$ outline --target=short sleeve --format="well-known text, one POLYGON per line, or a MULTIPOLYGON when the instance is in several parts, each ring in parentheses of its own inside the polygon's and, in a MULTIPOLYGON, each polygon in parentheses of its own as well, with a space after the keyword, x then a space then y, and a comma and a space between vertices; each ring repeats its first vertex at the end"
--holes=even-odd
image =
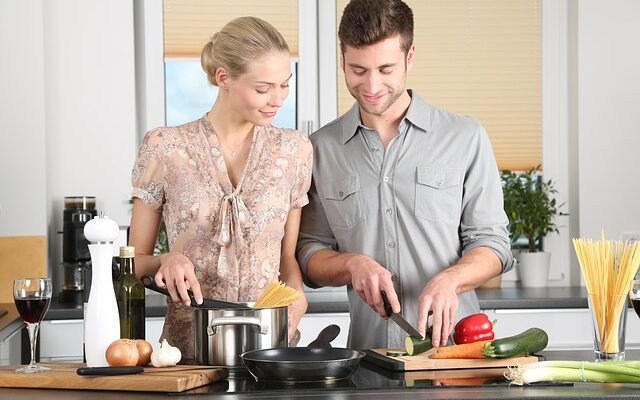
POLYGON ((308 193, 311 183, 312 166, 313 158, 313 154, 311 142, 300 133, 300 145, 295 164, 296 166, 295 180, 291 192, 291 207, 292 209, 304 207, 309 202, 307 193, 308 193))
POLYGON ((146 204, 155 210, 161 209, 165 201, 164 188, 164 182, 165 168, 162 129, 155 129, 146 134, 141 145, 132 171, 132 175, 131 179, 133 188, 132 196, 139 198, 146 204))

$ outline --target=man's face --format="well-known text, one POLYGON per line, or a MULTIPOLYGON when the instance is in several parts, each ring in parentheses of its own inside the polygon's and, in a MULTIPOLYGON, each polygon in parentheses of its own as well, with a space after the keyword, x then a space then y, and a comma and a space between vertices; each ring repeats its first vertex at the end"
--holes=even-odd
POLYGON ((369 46, 358 48, 346 46, 342 58, 342 65, 345 75, 345 79, 348 90, 358 102, 362 111, 372 114, 380 115, 387 111, 405 91, 407 74, 413 62, 414 50, 413 45, 406 56, 402 50, 400 44, 400 37, 396 36, 369 46))

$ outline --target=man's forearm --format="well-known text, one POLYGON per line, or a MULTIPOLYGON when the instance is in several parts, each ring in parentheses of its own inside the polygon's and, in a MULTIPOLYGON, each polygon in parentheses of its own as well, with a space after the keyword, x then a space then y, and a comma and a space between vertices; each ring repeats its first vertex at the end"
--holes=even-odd
POLYGON ((353 258, 358 255, 340 253, 332 249, 323 249, 318 251, 310 257, 307 263, 307 275, 310 281, 318 285, 325 286, 343 286, 351 283, 351 275, 349 266, 353 258))
POLYGON ((499 258, 494 251, 486 247, 478 247, 471 250, 466 254, 454 265, 442 271, 439 275, 454 277, 457 283, 457 294, 476 288, 490 279, 500 274, 502 270, 502 266, 499 258))

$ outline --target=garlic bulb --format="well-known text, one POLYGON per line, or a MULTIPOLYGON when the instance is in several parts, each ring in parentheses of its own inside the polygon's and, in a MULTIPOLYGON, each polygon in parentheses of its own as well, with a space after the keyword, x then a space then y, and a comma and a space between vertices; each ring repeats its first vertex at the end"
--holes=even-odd
POLYGON ((151 362, 154 367, 166 367, 175 366, 181 359, 181 351, 176 347, 169 345, 166 339, 163 339, 159 349, 155 351, 151 354, 151 362))

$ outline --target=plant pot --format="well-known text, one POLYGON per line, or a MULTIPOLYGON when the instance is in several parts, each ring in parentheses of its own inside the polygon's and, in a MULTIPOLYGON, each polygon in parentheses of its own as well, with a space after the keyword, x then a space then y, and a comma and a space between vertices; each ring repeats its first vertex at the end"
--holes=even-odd
POLYGON ((519 254, 517 267, 519 271, 522 287, 546 287, 548 282, 550 259, 551 254, 547 252, 537 252, 533 253, 524 251, 519 254))

